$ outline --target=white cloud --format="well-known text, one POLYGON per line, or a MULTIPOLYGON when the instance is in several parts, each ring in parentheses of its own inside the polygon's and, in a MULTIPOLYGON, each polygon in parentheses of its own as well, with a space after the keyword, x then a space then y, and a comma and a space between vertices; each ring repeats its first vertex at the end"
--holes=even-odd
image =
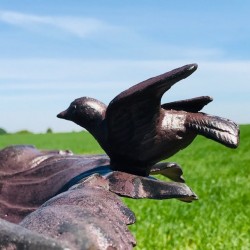
POLYGON ((35 30, 39 30, 39 27, 48 26, 70 33, 81 38, 84 38, 92 34, 100 32, 110 31, 116 28, 97 19, 93 18, 84 18, 68 16, 46 16, 26 14, 18 12, 8 11, 0 11, 0 21, 16 26, 22 27, 23 28, 35 30))
MULTIPOLYGON (((94 49, 91 46, 92 51, 90 55, 95 55, 99 58, 99 54, 103 54, 103 48, 107 49, 107 54, 112 56, 117 55, 121 55, 118 57, 132 58, 139 57, 144 58, 144 54, 149 58, 173 58, 178 59, 187 58, 203 58, 207 59, 216 58, 220 58, 224 56, 225 52, 221 49, 210 47, 197 47, 182 45, 182 46, 171 43, 167 43, 163 42, 156 37, 150 37, 150 31, 140 31, 134 26, 118 23, 106 23, 105 21, 95 18, 86 18, 74 16, 48 16, 20 13, 22 12, 6 11, 0 11, 0 22, 2 22, 28 30, 41 33, 53 37, 62 31, 66 34, 69 34, 79 38, 87 38, 91 37, 96 45, 94 49)), ((89 50, 85 46, 82 50, 89 50)), ((30 54, 29 50, 26 54, 30 54)))

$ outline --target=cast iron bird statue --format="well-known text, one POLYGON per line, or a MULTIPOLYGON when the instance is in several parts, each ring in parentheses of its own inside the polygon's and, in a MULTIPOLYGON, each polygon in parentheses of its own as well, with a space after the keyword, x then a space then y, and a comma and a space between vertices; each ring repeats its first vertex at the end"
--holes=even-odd
POLYGON ((149 175, 151 167, 156 163, 173 155, 190 144, 197 135, 202 135, 208 138, 216 141, 228 147, 236 148, 239 141, 239 127, 234 122, 220 117, 208 115, 199 111, 207 104, 212 101, 212 97, 204 96, 191 99, 168 103, 161 105, 161 99, 164 93, 170 89, 175 83, 191 75, 198 68, 197 64, 189 64, 171 71, 144 81, 128 89, 121 93, 112 100, 108 106, 95 99, 86 97, 79 98, 72 102, 67 110, 60 113, 57 117, 72 121, 89 131, 95 138, 110 157, 112 169, 139 175, 145 176, 149 175))

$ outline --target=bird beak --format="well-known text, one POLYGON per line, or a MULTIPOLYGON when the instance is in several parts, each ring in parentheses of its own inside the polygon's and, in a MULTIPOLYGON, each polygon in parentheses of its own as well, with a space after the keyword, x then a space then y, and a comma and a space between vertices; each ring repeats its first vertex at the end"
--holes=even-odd
POLYGON ((68 118, 68 113, 66 109, 65 111, 63 111, 57 115, 58 118, 65 119, 67 120, 68 118))

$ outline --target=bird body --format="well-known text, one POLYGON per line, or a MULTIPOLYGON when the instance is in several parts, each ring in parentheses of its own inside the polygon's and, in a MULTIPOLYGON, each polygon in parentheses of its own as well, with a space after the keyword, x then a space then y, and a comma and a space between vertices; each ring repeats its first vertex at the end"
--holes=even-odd
POLYGON ((111 161, 111 169, 118 170, 144 176, 148 175, 152 166, 156 163, 173 155, 190 144, 198 134, 202 135, 232 148, 237 147, 239 138, 239 128, 235 123, 227 119, 208 115, 199 111, 207 104, 212 101, 211 97, 205 96, 163 104, 161 106, 161 96, 177 82, 191 75, 197 68, 197 64, 190 64, 144 81, 124 91, 114 98, 107 107, 95 99, 83 97, 72 102, 69 108, 58 115, 58 117, 70 120, 87 129, 96 139, 109 156, 111 161))

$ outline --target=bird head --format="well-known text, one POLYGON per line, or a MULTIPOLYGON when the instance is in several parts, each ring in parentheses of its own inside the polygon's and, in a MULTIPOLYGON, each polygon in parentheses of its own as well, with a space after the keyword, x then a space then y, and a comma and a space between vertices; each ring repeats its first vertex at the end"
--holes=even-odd
POLYGON ((80 97, 82 98, 75 99, 65 111, 63 111, 56 116, 59 118, 69 120, 90 131, 98 125, 99 125, 101 121, 105 118, 106 106, 106 105, 99 101, 95 99, 87 97, 80 97))

